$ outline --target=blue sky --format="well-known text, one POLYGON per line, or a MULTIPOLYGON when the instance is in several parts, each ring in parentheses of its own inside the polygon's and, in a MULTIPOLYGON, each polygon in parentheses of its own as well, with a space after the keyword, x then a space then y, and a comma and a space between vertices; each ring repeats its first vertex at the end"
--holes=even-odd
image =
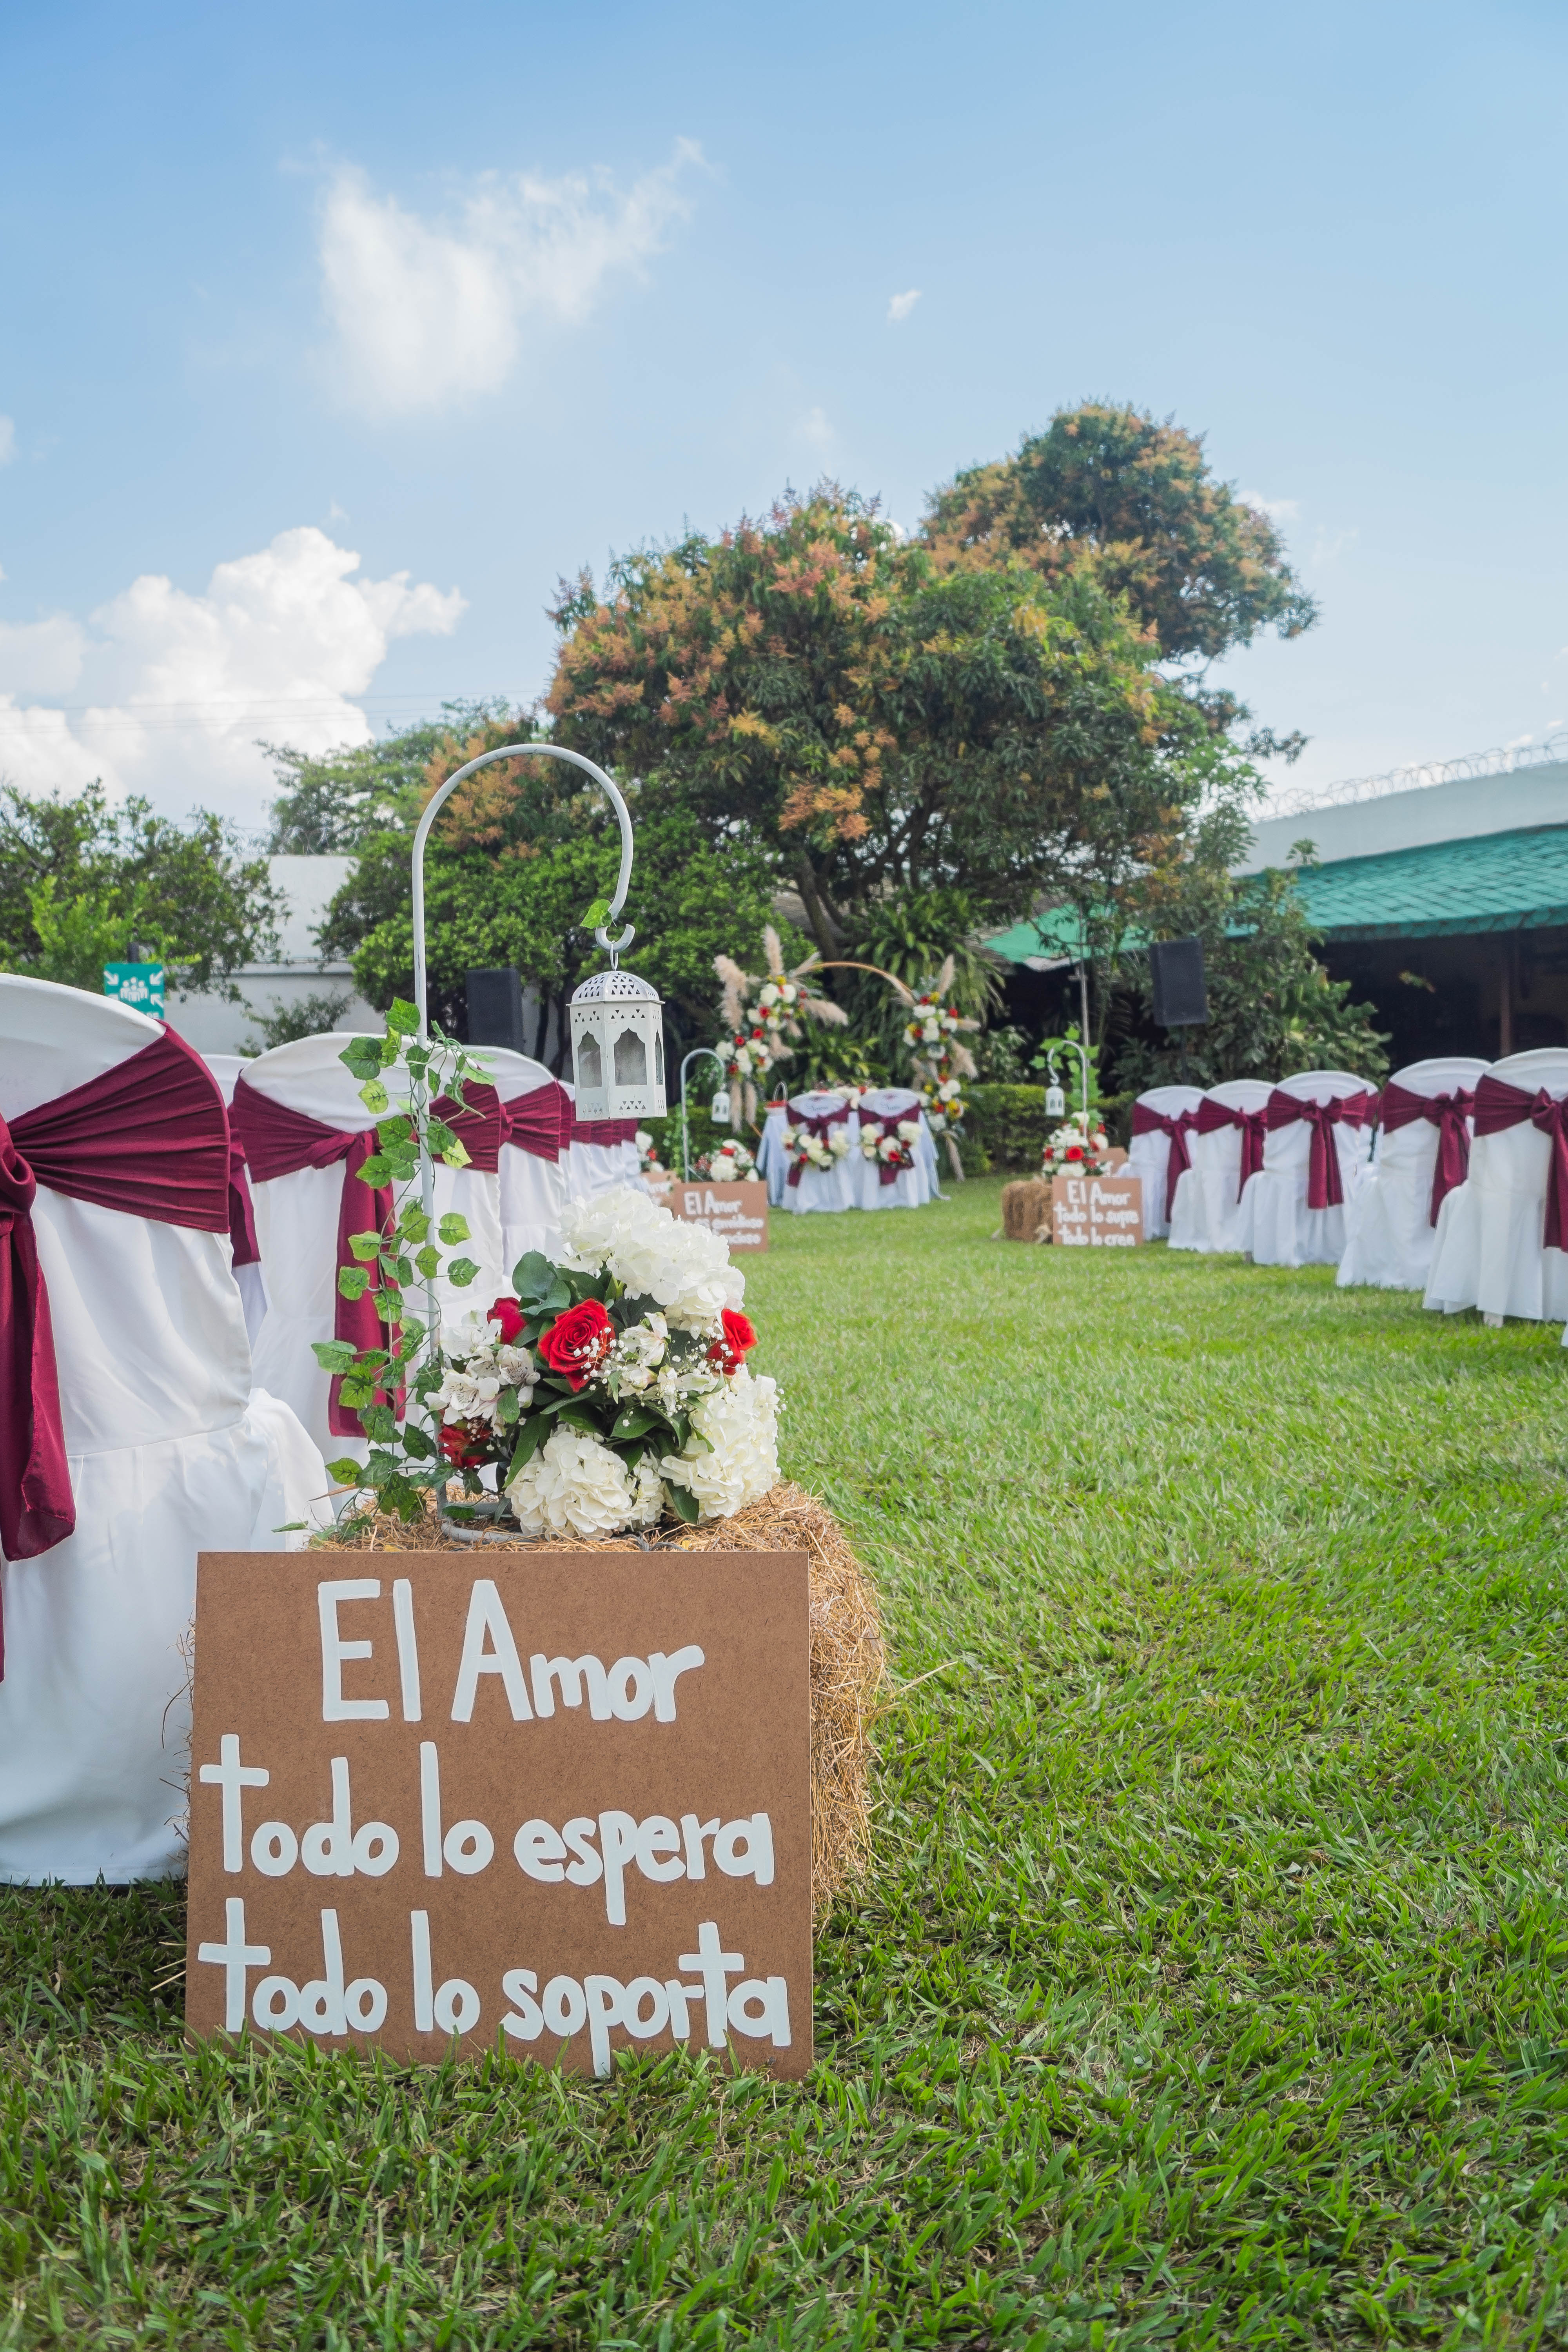
POLYGON ((1541 5, 1081 6, 996 5, 78 5, 0 14, 0 772, 33 788, 105 778, 180 814, 198 801, 259 823, 268 783, 257 737, 321 747, 461 695, 539 693, 552 661, 545 604, 557 575, 637 541, 722 524, 827 471, 913 524, 928 489, 1089 394, 1129 399, 1204 433, 1216 470, 1275 510, 1324 616, 1304 641, 1264 641, 1228 667, 1261 719, 1312 736, 1290 788, 1544 735, 1568 719, 1563 429, 1566 12, 1541 5))

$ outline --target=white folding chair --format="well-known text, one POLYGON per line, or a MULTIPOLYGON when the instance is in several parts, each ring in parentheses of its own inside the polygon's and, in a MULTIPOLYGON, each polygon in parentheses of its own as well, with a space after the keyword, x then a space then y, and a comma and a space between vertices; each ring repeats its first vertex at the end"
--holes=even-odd
POLYGON ((866 1088, 858 1097, 858 1139, 855 1154, 857 1205, 867 1211, 925 1205, 934 1194, 935 1154, 924 1115, 922 1097, 910 1088, 866 1088), (916 1128, 911 1146, 911 1165, 899 1169, 891 1181, 884 1182, 881 1160, 867 1156, 865 1147, 868 1133, 880 1137, 895 1131, 901 1123, 916 1128))
POLYGON ((1169 1246, 1205 1255, 1240 1251, 1239 1228, 1244 1156, 1260 1161, 1263 1146, 1263 1114, 1273 1089, 1267 1080, 1241 1079, 1222 1082, 1205 1092, 1194 1113, 1196 1123, 1189 1142, 1192 1166, 1179 1179, 1173 1202, 1169 1246))
POLYGON ((846 1135, 848 1150, 827 1168, 800 1165, 791 1158, 786 1168, 782 1204, 791 1213, 837 1213, 857 1207, 858 1142, 858 1119, 842 1094, 832 1090, 814 1090, 789 1100, 787 1126, 794 1128, 804 1122, 825 1139, 837 1130, 846 1135))
POLYGON ((1141 1178, 1144 1239, 1163 1238, 1171 1232, 1170 1205, 1176 1185, 1170 1181, 1173 1131, 1181 1133, 1183 1147, 1175 1171, 1178 1183, 1184 1164, 1191 1165, 1192 1119, 1205 1097, 1202 1088, 1185 1085, 1166 1085, 1152 1088, 1138 1096, 1132 1108, 1132 1131, 1128 1152, 1127 1171, 1141 1178))
MULTIPOLYGON (((0 1881, 122 1882, 176 1872, 184 1861, 177 1823, 189 1739, 189 1649, 197 1550, 289 1549, 302 1538, 280 1530, 319 1511, 328 1486, 321 1455, 288 1408, 252 1386, 251 1358, 225 1235, 116 1210, 38 1183, 29 1216, 47 1303, 76 1529, 60 1543, 3 1567, 5 1675, 0 1685, 0 1881)), ((26 1132, 26 1116, 106 1076, 163 1038, 162 1025, 118 1003, 62 986, 0 974, 0 1117, 26 1132)))
POLYGON ((1246 1185, 1237 1227, 1240 1246, 1257 1264, 1296 1267, 1310 1265, 1338 1265, 1344 1253, 1348 1208, 1363 1181, 1372 1143, 1375 1091, 1365 1079, 1342 1071, 1312 1071, 1286 1077, 1275 1090, 1268 1110, 1263 1168, 1246 1185), (1281 1103, 1321 1109, 1333 1105, 1365 1105, 1365 1116, 1339 1120, 1330 1125, 1297 1116, 1287 1124, 1276 1124, 1281 1103), (1315 1154, 1322 1152, 1324 1202, 1311 1205, 1315 1154))
POLYGON ((1450 1312, 1476 1306, 1493 1328, 1508 1318, 1553 1321, 1568 1317, 1568 1249, 1546 1246, 1547 1193, 1553 1139, 1523 1116, 1517 1123, 1486 1133, 1487 1085, 1491 1080, 1529 1098, 1542 1093, 1557 1103, 1568 1098, 1568 1048, 1546 1048, 1512 1055, 1492 1065, 1477 1084, 1477 1108, 1468 1181, 1449 1193, 1442 1204, 1424 1305, 1450 1312))
MULTIPOLYGON (((258 1261, 233 1265, 232 1270, 243 1304, 247 1331, 253 1348, 268 1309, 268 1297, 263 1268, 258 1261)), ((231 1105, 237 1078, 247 1066, 247 1058, 237 1055, 209 1054, 203 1056, 218 1085, 226 1108, 231 1105)))
POLYGON ((1488 1065, 1471 1057, 1437 1057, 1405 1066, 1385 1083, 1373 1164, 1347 1213, 1347 1243, 1336 1278, 1340 1286, 1376 1286, 1419 1291, 1425 1288, 1431 1268, 1442 1199, 1463 1177, 1472 1122, 1466 1107, 1488 1065))

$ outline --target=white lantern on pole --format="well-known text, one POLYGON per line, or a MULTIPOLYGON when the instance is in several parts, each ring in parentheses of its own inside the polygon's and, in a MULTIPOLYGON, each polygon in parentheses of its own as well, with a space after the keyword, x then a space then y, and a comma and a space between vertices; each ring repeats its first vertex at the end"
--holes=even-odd
POLYGON ((667 1108, 661 1003, 652 986, 639 976, 616 967, 592 975, 576 989, 569 1005, 576 1116, 584 1121, 663 1116, 667 1108))
POLYGON ((1061 1118, 1066 1116, 1066 1100, 1065 1094, 1059 1084, 1054 1083, 1046 1088, 1046 1114, 1047 1118, 1061 1118))

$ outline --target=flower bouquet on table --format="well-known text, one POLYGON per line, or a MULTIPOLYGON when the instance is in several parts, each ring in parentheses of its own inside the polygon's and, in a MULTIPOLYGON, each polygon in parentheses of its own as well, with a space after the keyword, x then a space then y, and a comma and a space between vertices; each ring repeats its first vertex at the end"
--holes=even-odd
POLYGON ((918 1118, 900 1119, 892 1131, 886 1131, 874 1124, 863 1126, 860 1135, 860 1146, 864 1157, 881 1166, 903 1170, 912 1167, 920 1133, 918 1118))
POLYGON ((710 1182, 731 1182, 748 1180, 754 1175, 756 1164, 753 1152, 742 1142, 736 1139, 725 1140, 713 1151, 700 1155, 696 1163, 699 1175, 710 1182))
POLYGON ((1073 1175, 1106 1172, 1111 1164, 1106 1131, 1094 1117, 1080 1110, 1048 1136, 1044 1146, 1041 1173, 1045 1181, 1062 1174, 1073 1175))
POLYGON ((830 1171, 847 1157, 852 1145, 846 1121, 833 1125, 825 1136, 817 1133, 807 1124, 786 1124, 784 1132, 784 1144, 787 1159, 804 1168, 830 1171))

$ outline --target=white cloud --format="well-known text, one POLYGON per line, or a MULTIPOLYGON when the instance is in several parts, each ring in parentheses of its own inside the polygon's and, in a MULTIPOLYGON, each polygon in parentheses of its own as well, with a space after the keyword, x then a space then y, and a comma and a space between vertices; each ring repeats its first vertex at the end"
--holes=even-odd
POLYGON ((271 774, 255 742, 259 736, 316 751, 372 738, 371 723, 353 698, 366 692, 393 640, 414 634, 450 635, 467 606, 459 592, 411 583, 406 571, 380 581, 354 578, 361 558, 310 526, 280 532, 265 550, 217 565, 202 594, 188 594, 162 575, 145 574, 90 615, 90 632, 68 615, 0 630, 0 772, 26 790, 77 789, 96 774, 114 792, 140 791, 175 814, 197 803, 258 823, 271 774), (68 709, 16 703, 16 695, 64 694, 80 684, 80 700, 68 709))
POLYGON ((889 323, 900 323, 908 318, 921 297, 921 289, 912 289, 894 295, 889 301, 887 316, 889 323))
POLYGON ((0 467, 11 462, 16 455, 16 430, 14 421, 9 415, 0 415, 0 467))
POLYGON ((682 171, 702 160, 695 143, 680 140, 668 163, 646 174, 621 195, 604 177, 486 174, 468 190, 453 222, 431 222, 373 190, 363 173, 345 166, 332 179, 322 207, 319 253, 325 305, 333 333, 332 372, 342 396, 370 415, 395 415, 433 411, 501 387, 516 364, 529 327, 580 325, 616 274, 637 271, 660 249, 667 228, 690 209, 679 186, 682 171))
POLYGON ((1263 513, 1272 522, 1292 521, 1298 519, 1300 512, 1300 501, 1293 499, 1270 499, 1252 491, 1244 491, 1237 494, 1239 503, 1248 506, 1263 513))
POLYGON ((837 440, 835 431, 821 405, 815 405, 795 421, 796 436, 818 453, 826 453, 837 440))

